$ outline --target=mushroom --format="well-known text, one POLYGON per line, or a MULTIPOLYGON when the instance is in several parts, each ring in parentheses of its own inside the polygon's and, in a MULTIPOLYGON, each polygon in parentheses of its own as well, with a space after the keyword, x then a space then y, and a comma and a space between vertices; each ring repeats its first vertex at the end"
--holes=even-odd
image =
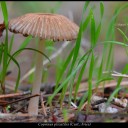
MULTIPOLYGON (((11 20, 9 22, 9 30, 12 32, 16 33, 20 33, 24 35, 25 36, 31 35, 32 37, 36 37, 40 38, 40 40, 38 46, 38 50, 41 51, 43 50, 44 52, 45 45, 45 41, 46 39, 56 41, 69 41, 74 40, 78 37, 77 36, 79 29, 79 27, 74 23, 64 16, 58 14, 42 13, 29 13, 11 20)), ((39 94, 40 90, 42 74, 43 62, 43 58, 41 54, 37 54, 36 67, 34 81, 32 89, 32 94, 39 94)), ((30 98, 28 110, 29 115, 38 115, 38 111, 39 97, 35 97, 31 99, 30 98)))

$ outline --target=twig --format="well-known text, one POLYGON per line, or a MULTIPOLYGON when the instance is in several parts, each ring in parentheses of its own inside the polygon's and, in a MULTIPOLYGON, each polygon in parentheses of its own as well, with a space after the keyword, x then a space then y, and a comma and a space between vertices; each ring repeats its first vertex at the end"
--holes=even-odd
POLYGON ((71 104, 75 109, 78 108, 72 101, 71 104))
POLYGON ((124 74, 111 74, 112 76, 117 77, 121 77, 128 78, 128 75, 124 74))
POLYGON ((80 109, 80 111, 84 109, 84 108, 87 104, 87 102, 85 102, 80 109))
POLYGON ((128 75, 120 73, 116 71, 105 71, 102 73, 106 74, 107 73, 111 73, 111 76, 117 77, 121 77, 128 78, 128 75))
POLYGON ((27 105, 28 105, 28 103, 27 101, 24 105, 18 108, 11 113, 14 114, 19 111, 27 105))
POLYGON ((31 91, 25 91, 23 92, 16 93, 14 94, 10 94, 0 95, 0 98, 9 98, 13 97, 26 95, 31 93, 31 91))
POLYGON ((40 97, 41 101, 41 104, 44 115, 47 116, 46 110, 44 105, 43 94, 41 93, 40 97))
POLYGON ((90 104, 93 106, 103 103, 107 101, 108 100, 104 98, 102 99, 101 99, 97 101, 95 101, 95 103, 90 104))
POLYGON ((35 94, 35 95, 30 96, 16 100, 11 102, 5 103, 4 103, 0 106, 6 106, 10 104, 11 104, 24 100, 32 98, 37 96, 41 96, 39 94, 35 94))
MULTIPOLYGON (((64 42, 60 49, 49 57, 50 60, 52 60, 58 56, 67 46, 67 45, 70 43, 66 41, 65 44, 64 42)), ((20 83, 23 81, 31 74, 35 71, 35 67, 34 67, 28 71, 20 80, 20 83)), ((47 60, 46 59, 43 63, 43 65, 45 65, 50 61, 47 60)))

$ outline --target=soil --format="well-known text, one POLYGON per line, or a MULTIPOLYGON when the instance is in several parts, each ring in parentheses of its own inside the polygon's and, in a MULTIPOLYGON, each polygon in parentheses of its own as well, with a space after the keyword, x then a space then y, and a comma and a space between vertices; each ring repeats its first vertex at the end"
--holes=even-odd
MULTIPOLYGON (((114 102, 114 100, 110 102, 109 107, 107 111, 101 110, 103 106, 102 104, 107 103, 108 99, 108 98, 112 93, 115 88, 116 84, 114 81, 110 82, 105 85, 104 92, 101 86, 100 85, 98 91, 96 91, 95 87, 93 90, 93 94, 91 100, 91 104, 89 105, 87 101, 84 101, 84 104, 78 112, 78 107, 83 96, 87 90, 87 85, 88 85, 86 81, 82 81, 84 82, 81 82, 80 89, 78 93, 77 101, 75 103, 73 98, 70 104, 67 99, 68 99, 69 93, 67 92, 61 108, 60 106, 59 97, 61 94, 61 92, 57 94, 54 98, 52 102, 52 106, 49 106, 47 103, 48 98, 53 92, 55 84, 42 84, 41 92, 40 95, 36 95, 32 96, 28 90, 19 89, 17 93, 15 93, 11 90, 8 88, 6 88, 6 92, 9 94, 1 95, 0 98, 0 122, 52 122, 54 123, 59 122, 74 122, 72 123, 79 122, 107 122, 109 119, 113 122, 128 122, 128 118, 127 113, 128 115, 128 109, 127 105, 124 106, 121 104, 114 102), (35 96, 40 96, 39 111, 39 112, 38 116, 32 117, 28 115, 28 110, 27 110, 30 97, 31 98, 35 96), (65 116, 62 108, 65 108, 67 112, 65 116), (42 103, 43 104, 45 108, 42 107, 42 103), (46 114, 44 114, 44 109, 46 112, 46 114), (102 107, 101 108, 98 106, 102 105, 102 107), (42 97, 44 101, 43 103, 42 101, 42 97), (113 111, 116 110, 116 112, 113 111), (47 85, 47 90, 46 88, 47 85)), ((125 91, 126 90, 121 90, 117 98, 121 101, 120 102, 124 99, 126 100, 124 103, 128 104, 127 100, 128 96, 125 91)), ((126 87, 128 82, 126 81, 121 85, 125 87, 126 87)), ((74 95, 74 92, 72 92, 72 95, 74 95)))

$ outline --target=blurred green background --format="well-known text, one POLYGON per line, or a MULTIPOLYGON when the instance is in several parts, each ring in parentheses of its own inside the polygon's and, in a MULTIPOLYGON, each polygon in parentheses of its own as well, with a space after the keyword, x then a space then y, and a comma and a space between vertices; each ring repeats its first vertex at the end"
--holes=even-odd
MULTIPOLYGON (((20 2, 12 1, 8 1, 7 4, 9 16, 9 19, 15 18, 15 17, 23 15, 23 14, 33 12, 56 13, 64 15, 74 22, 78 25, 80 24, 83 6, 85 2, 80 1, 74 2, 76 1, 62 2, 55 2, 57 1, 51 2, 41 2, 43 1, 35 2, 30 2, 24 1, 20 2)), ((108 25, 114 13, 114 10, 128 2, 103 2, 105 8, 105 12, 102 24, 101 34, 100 35, 99 42, 103 41, 105 40, 106 32, 108 28, 108 25)), ((34 62, 34 60, 32 59, 35 54, 35 53, 29 51, 25 51, 17 58, 21 66, 21 71, 22 69, 21 76, 22 76, 29 70, 34 62)), ((115 64, 114 66, 117 71, 120 71, 122 68, 128 61, 127 57, 123 49, 119 46, 115 46, 114 51, 114 58, 115 64)), ((126 10, 122 11, 117 20, 117 24, 114 25, 119 28, 127 34, 127 26, 126 24, 128 20, 128 16, 127 13, 128 9, 124 9, 126 10), (121 24, 125 24, 125 26, 121 26, 121 24)), ((84 34, 82 41, 82 46, 83 50, 86 50, 90 45, 90 41, 89 36, 90 38, 89 32, 90 34, 90 30, 89 26, 87 30, 84 34)), ((15 37, 14 43, 13 50, 16 50, 18 48, 25 38, 22 35, 18 34, 15 37)), ((98 22, 100 14, 99 6, 99 2, 91 2, 90 4, 92 5, 95 10, 94 15, 97 22, 98 22)), ((54 61, 52 66, 49 69, 50 73, 49 74, 49 81, 51 81, 51 82, 55 80, 55 72, 54 61)), ((12 63, 10 67, 10 70, 12 70, 12 76, 17 74, 17 72, 13 63, 12 63)), ((65 50, 65 54, 59 55, 63 58, 68 55, 70 48, 72 44, 66 49, 65 50)), ((121 35, 117 30, 116 34, 116 38, 119 42, 123 40, 121 35)), ((54 45, 56 49, 62 45, 62 43, 56 43, 52 45, 54 45)), ((97 50, 97 55, 100 56, 101 47, 97 47, 96 52, 97 50)), ((0 24, 1 22, 2 24, 3 20, 1 9, 0 12, 0 24)), ((28 47, 35 47, 35 43, 32 43, 35 41, 32 41, 29 45, 28 47)), ((56 63, 61 63, 61 59, 56 60, 59 61, 56 63)), ((9 36, 11 37, 12 33, 9 32, 9 36)), ((3 40, 3 38, 0 39, 3 40)), ((85 17, 86 19, 86 14, 85 17)))

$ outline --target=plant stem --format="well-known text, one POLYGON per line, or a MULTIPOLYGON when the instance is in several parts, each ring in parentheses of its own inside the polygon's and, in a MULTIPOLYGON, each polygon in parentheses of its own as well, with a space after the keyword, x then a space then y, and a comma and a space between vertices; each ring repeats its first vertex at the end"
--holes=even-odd
MULTIPOLYGON (((39 94, 40 92, 41 82, 42 76, 43 62, 43 56, 42 55, 38 53, 37 55, 36 66, 35 75, 34 79, 35 77, 32 89, 32 95, 39 94)), ((31 116, 35 115, 38 115, 38 111, 39 97, 35 97, 31 99, 30 98, 28 110, 29 115, 33 115, 31 116)), ((45 41, 44 40, 40 40, 38 46, 38 50, 40 51, 44 50, 45 41)))

